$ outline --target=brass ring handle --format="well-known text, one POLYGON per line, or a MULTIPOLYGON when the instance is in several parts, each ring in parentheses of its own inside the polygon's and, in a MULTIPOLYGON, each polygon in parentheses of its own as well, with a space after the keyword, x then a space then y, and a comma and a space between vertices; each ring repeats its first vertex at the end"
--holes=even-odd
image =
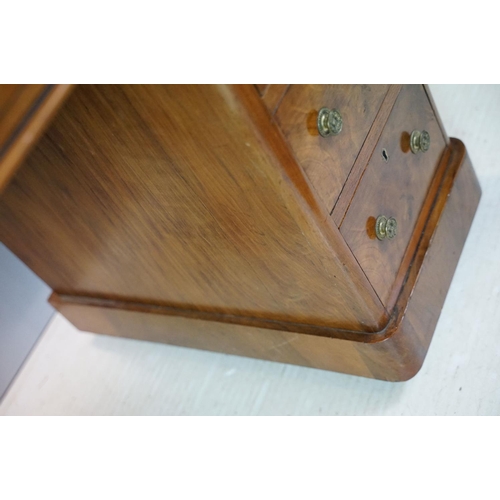
POLYGON ((380 215, 377 219, 375 225, 375 229, 376 235, 379 240, 389 239, 393 239, 397 234, 397 223, 396 219, 392 217, 388 218, 384 215, 380 215))
POLYGON ((421 131, 415 130, 411 133, 410 140, 410 146, 411 150, 415 155, 419 152, 425 152, 429 150, 430 146, 430 136, 428 132, 424 130, 421 131))
POLYGON ((327 108, 321 108, 318 113, 317 122, 318 131, 322 137, 328 137, 332 135, 337 135, 341 132, 343 124, 342 116, 339 111, 335 109, 331 110, 327 108))

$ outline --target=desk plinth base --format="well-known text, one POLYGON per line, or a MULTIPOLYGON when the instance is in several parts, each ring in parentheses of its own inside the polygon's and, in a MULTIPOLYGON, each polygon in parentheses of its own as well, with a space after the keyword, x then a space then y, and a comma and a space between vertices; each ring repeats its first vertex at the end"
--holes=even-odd
POLYGON ((458 139, 451 139, 449 151, 445 155, 442 180, 438 192, 434 193, 428 218, 396 304, 386 327, 379 332, 367 334, 352 332, 318 329, 318 334, 269 329, 249 325, 235 317, 218 317, 216 321, 191 318, 175 314, 171 308, 121 301, 55 294, 50 297, 51 304, 79 329, 92 332, 164 343, 305 366, 390 381, 405 381, 414 376, 422 366, 481 195, 479 184, 463 144, 458 139))

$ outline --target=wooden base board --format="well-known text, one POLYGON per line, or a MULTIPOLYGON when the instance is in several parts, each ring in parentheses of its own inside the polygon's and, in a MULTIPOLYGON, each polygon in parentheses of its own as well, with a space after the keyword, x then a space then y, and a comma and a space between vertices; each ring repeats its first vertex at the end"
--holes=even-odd
POLYGON ((79 329, 104 334, 146 340, 306 366, 391 381, 404 381, 414 376, 423 364, 449 287, 480 198, 481 190, 464 146, 458 139, 451 139, 445 172, 401 291, 389 321, 383 330, 370 334, 322 329, 315 333, 313 324, 309 334, 237 324, 229 318, 222 317, 217 321, 176 316, 172 310, 158 306, 84 297, 52 294, 50 303, 79 329))

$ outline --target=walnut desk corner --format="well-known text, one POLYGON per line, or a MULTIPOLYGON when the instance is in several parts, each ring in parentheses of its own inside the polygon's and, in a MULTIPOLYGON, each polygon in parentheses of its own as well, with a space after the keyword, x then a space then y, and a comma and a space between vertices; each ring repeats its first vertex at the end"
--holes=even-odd
POLYGON ((0 240, 52 288, 51 304, 81 330, 265 359, 392 381, 404 381, 414 376, 422 365, 481 195, 480 188, 463 142, 447 136, 427 86, 421 85, 331 85, 190 85, 0 86, 0 240))

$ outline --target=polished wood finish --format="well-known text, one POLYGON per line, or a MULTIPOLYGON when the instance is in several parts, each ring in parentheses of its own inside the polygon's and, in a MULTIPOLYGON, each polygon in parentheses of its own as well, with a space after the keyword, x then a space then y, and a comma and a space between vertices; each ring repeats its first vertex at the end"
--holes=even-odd
POLYGON ((440 169, 444 171, 439 190, 432 199, 430 212, 396 306, 388 325, 381 331, 360 337, 355 331, 350 339, 343 330, 328 334, 314 335, 229 324, 223 320, 216 322, 172 316, 165 309, 136 305, 116 304, 111 301, 91 301, 77 297, 53 295, 50 302, 80 329, 113 335, 149 340, 314 367, 363 376, 395 381, 407 380, 416 374, 422 365, 448 289, 480 197, 480 188, 462 143, 454 139, 440 169))
POLYGON ((271 115, 274 115, 278 107, 282 101, 290 86, 286 84, 272 84, 267 86, 266 90, 262 97, 263 97, 263 101, 271 115))
POLYGON ((49 124, 52 118, 71 91, 71 86, 65 85, 0 85, 0 193, 5 187, 25 157, 36 143, 38 139, 49 124))
POLYGON ((6 187, 0 198, 0 239, 55 290, 50 302, 80 329, 298 364, 387 380, 408 380, 421 367, 480 196, 480 188, 462 142, 447 137, 429 93, 425 86, 260 85, 152 86, 104 85, 77 87, 30 153, 29 149, 72 88, 52 85, 19 104, 19 89, 7 85, 0 93, 0 120, 4 154, 0 158, 0 176, 6 187), (321 106, 340 109, 345 125, 341 135, 324 139, 317 134, 316 113, 321 106), (373 223, 379 214, 397 217, 400 232, 392 241, 377 241, 373 223), (431 132, 431 150, 414 156, 409 149, 409 135, 414 128, 431 132), (26 153, 24 166, 12 175, 26 153))
POLYGON ((414 231, 404 255, 390 293, 387 305, 388 310, 392 310, 399 296, 401 288, 406 280, 407 274, 426 224, 433 208, 434 200, 441 187, 442 182, 447 170, 453 150, 452 148, 447 148, 444 153, 439 166, 435 173, 423 205, 414 227, 414 231))
POLYGON ((264 96, 266 91, 270 85, 268 84, 255 84, 255 86, 257 89, 261 97, 264 96))
POLYGON ((340 228, 349 206, 364 174, 369 161, 375 150, 377 144, 383 131, 401 89, 402 85, 394 85, 390 86, 379 111, 374 121, 344 185, 339 197, 331 214, 333 221, 340 228))
POLYGON ((292 85, 283 99, 276 113, 275 117, 295 156, 327 210, 331 212, 343 187, 389 88, 387 85, 292 85), (317 112, 324 107, 340 110, 343 120, 343 128, 339 135, 326 138, 320 136, 317 127, 317 112))
POLYGON ((281 329, 292 329, 294 324, 369 332, 377 330, 387 322, 387 313, 325 210, 321 211, 299 166, 290 158, 287 147, 253 86, 82 86, 78 86, 0 200, 0 239, 58 293, 161 306, 175 309, 179 315, 202 313, 211 317, 234 316, 240 323, 276 322, 281 329))
POLYGON ((422 85, 407 85, 401 90, 391 115, 376 147, 341 226, 341 232, 384 305, 389 306, 392 288, 396 283, 396 277, 412 237, 418 238, 419 234, 414 231, 415 225, 422 208, 446 144, 422 85), (398 223, 398 233, 395 239, 380 241, 376 237, 374 228, 376 218, 380 215, 396 218, 398 223), (410 149, 409 138, 413 129, 429 131, 431 138, 431 148, 425 153, 413 154, 410 149), (384 148, 389 157, 387 162, 382 155, 384 148))
POLYGON ((445 160, 448 166, 437 196, 432 203, 432 209, 408 273, 393 314, 393 320, 386 328, 387 342, 374 344, 374 352, 370 352, 369 346, 365 344, 361 350, 375 378, 382 378, 387 371, 393 372, 391 380, 407 380, 415 375, 422 365, 430 345, 441 311, 448 290, 481 196, 481 189, 463 143, 456 139, 450 139, 450 151, 445 160))
POLYGON ((17 127, 19 127, 31 109, 49 86, 45 85, 0 85, 0 148, 4 148, 6 143, 12 135, 17 127))

